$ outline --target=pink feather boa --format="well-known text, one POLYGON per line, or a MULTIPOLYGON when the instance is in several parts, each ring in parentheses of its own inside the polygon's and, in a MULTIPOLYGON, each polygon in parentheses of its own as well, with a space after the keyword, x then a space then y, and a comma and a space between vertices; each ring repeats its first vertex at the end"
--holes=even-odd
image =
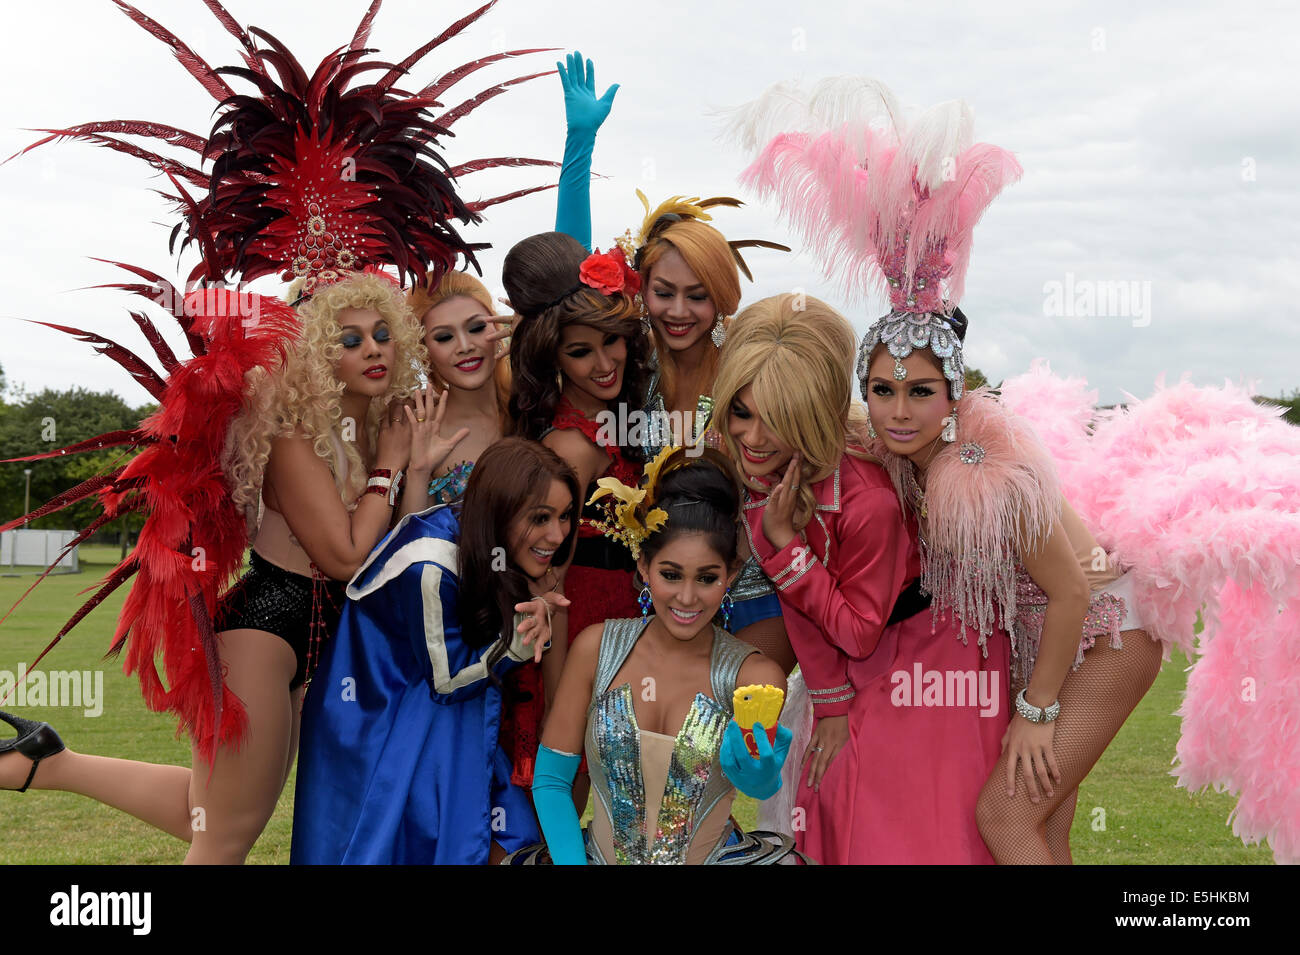
POLYGON ((1029 372, 1001 385, 1004 403, 1039 426, 1061 469, 1063 490, 1102 545, 1133 575, 1140 613, 1149 633, 1194 658, 1180 715, 1183 720, 1174 775, 1188 789, 1225 788, 1239 795, 1232 817, 1233 831, 1249 844, 1267 839, 1278 862, 1300 863, 1300 430, 1280 420, 1280 409, 1257 405, 1243 387, 1199 388, 1183 381, 1123 408, 1095 411, 1096 395, 1079 379, 1057 379, 1044 362, 1036 362, 1029 372), (1194 645, 1195 620, 1199 611, 1205 627, 1194 645))
POLYGON ((1207 622, 1220 616, 1219 595, 1229 579, 1246 588, 1262 584, 1279 605, 1300 596, 1300 431, 1279 419, 1280 409, 1255 404, 1245 390, 1226 384, 1222 389, 1198 388, 1186 382, 1159 388, 1150 399, 1099 412, 1091 406, 1096 397, 1079 379, 1063 380, 1053 375, 1045 362, 1035 362, 1030 371, 1001 385, 1003 403, 1038 426, 1061 469, 1063 492, 1113 561, 1132 572, 1142 617, 1151 635, 1191 655, 1196 616, 1202 611, 1207 622))

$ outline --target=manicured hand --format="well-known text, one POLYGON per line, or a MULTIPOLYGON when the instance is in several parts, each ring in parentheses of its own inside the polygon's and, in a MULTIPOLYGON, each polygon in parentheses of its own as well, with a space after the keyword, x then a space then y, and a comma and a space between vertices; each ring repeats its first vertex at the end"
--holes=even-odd
POLYGON ((442 425, 448 403, 449 389, 436 397, 427 388, 414 393, 412 405, 405 406, 406 421, 411 431, 411 444, 409 470, 425 477, 440 467, 457 444, 469 435, 469 428, 461 428, 454 435, 448 436, 443 433, 442 425))
POLYGON ((832 717, 821 717, 817 721, 804 756, 803 764, 808 770, 807 783, 813 789, 819 791, 821 781, 834 758, 846 744, 849 738, 848 715, 832 717))
POLYGON ((1053 750, 1055 722, 1038 724, 1030 722, 1018 714, 1012 718, 1002 740, 1003 750, 1007 757, 1007 795, 1010 799, 1016 795, 1016 773, 1018 764, 1025 779, 1030 801, 1036 804, 1040 802, 1044 792, 1048 798, 1054 796, 1053 782, 1060 783, 1061 775, 1053 750))
POLYGON ((797 451, 792 457, 781 481, 773 488, 763 512, 762 521, 762 531, 769 542, 778 550, 783 548, 796 536, 793 521, 797 503, 800 478, 801 456, 797 451))
POLYGON ((757 758, 750 755, 740 728, 733 719, 727 726, 719 755, 720 764, 727 779, 741 791, 752 798, 765 801, 781 789, 781 770, 786 760, 793 736, 792 732, 784 726, 778 726, 775 745, 769 742, 765 728, 757 721, 753 727, 753 735, 759 754, 757 758))
POLYGON ((599 99, 595 93, 594 65, 590 59, 584 61, 580 52, 575 52, 566 56, 566 63, 556 63, 564 91, 567 127, 571 130, 588 132, 594 135, 608 116, 619 85, 614 83, 599 99))
POLYGON ((559 592, 551 592, 515 605, 515 612, 529 615, 516 627, 525 646, 532 645, 534 652, 534 662, 540 663, 545 649, 552 637, 551 620, 552 612, 557 608, 570 606, 570 600, 559 592))
POLYGON ((413 433, 401 402, 393 402, 380 416, 376 447, 375 467, 392 470, 394 474, 407 468, 411 453, 413 433))

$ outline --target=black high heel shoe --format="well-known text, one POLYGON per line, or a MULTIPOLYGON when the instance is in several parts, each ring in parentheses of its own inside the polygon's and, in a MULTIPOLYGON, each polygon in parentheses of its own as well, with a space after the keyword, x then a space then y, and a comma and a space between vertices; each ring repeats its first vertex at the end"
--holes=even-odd
POLYGON ((31 784, 41 761, 64 750, 65 745, 57 733, 48 723, 31 721, 0 710, 0 719, 12 726, 19 735, 14 739, 0 741, 0 754, 15 750, 33 761, 31 769, 25 782, 18 792, 26 792, 31 784))

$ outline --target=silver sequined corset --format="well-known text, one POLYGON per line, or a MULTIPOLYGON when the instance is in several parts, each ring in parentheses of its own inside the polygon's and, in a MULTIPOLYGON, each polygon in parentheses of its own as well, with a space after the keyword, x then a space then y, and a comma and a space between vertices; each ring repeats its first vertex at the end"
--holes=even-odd
POLYGON ((740 602, 776 593, 770 581, 763 571, 761 564, 756 556, 751 555, 744 563, 731 588, 733 601, 740 602))
MULTIPOLYGON (((731 589, 733 600, 739 602, 777 593, 770 580, 764 572, 760 561, 756 555, 752 536, 747 521, 742 517, 740 521, 741 528, 748 540, 751 553, 744 563, 731 589)), ((744 489, 742 504, 747 504, 752 500, 749 490, 744 489)))
MULTIPOLYGON (((715 626, 710 669, 711 698, 698 692, 672 744, 672 755, 651 841, 647 837, 647 796, 641 749, 642 733, 636 719, 631 685, 609 686, 649 622, 638 619, 607 620, 602 636, 589 711, 585 747, 594 795, 609 822, 615 859, 605 859, 594 838, 589 848, 593 862, 627 864, 685 864, 702 821, 735 793, 719 766, 718 756, 725 729, 731 718, 731 701, 742 662, 756 650, 715 626)), ((731 829, 728 825, 704 862, 721 856, 731 829)))
MULTIPOLYGON (((657 369, 653 371, 647 394, 647 402, 643 410, 646 420, 641 443, 647 461, 652 460, 666 447, 683 444, 685 427, 679 416, 667 411, 663 397, 659 390, 660 375, 657 369)), ((702 394, 698 400, 694 417, 691 423, 689 440, 692 445, 700 440, 707 431, 714 409, 713 397, 702 394)))

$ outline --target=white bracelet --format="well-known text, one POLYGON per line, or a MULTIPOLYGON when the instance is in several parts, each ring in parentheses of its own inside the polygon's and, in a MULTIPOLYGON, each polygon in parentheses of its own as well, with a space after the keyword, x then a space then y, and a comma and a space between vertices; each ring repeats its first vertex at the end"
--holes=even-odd
POLYGON ((396 505, 396 497, 397 489, 403 473, 399 470, 394 478, 390 478, 379 476, 373 476, 368 479, 367 484, 367 488, 376 487, 383 489, 387 495, 387 503, 391 506, 396 505))
POLYGON ((1058 717, 1061 709, 1059 699, 1055 701, 1046 708, 1039 708, 1028 702, 1026 698, 1027 687, 1021 690, 1015 698, 1015 706, 1018 714, 1032 723, 1039 724, 1055 721, 1058 717))

